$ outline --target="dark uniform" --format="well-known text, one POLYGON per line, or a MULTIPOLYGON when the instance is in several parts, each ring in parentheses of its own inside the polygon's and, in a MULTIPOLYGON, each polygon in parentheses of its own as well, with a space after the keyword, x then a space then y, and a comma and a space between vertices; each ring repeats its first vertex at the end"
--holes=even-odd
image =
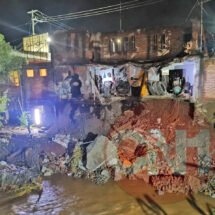
POLYGON ((80 98, 81 100, 81 90, 82 84, 79 78, 79 75, 78 74, 74 74, 72 77, 71 81, 70 82, 71 91, 72 97, 71 103, 72 109, 70 113, 70 118, 72 122, 74 122, 74 118, 75 112, 79 107, 79 103, 78 105, 80 98))

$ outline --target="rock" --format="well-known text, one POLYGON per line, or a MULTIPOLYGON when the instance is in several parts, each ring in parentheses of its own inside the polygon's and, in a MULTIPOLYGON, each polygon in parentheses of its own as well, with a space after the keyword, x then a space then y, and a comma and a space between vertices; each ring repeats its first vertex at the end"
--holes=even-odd
POLYGON ((111 177, 111 176, 108 170, 104 169, 101 167, 99 168, 95 171, 90 173, 92 174, 89 175, 89 179, 90 179, 96 184, 103 184, 108 182, 108 181, 111 177))
POLYGON ((40 171, 41 167, 41 162, 40 155, 41 157, 40 149, 37 147, 31 147, 27 148, 24 152, 25 166, 28 166, 26 167, 37 169, 35 170, 40 171))
POLYGON ((110 179, 111 176, 108 170, 102 170, 101 175, 105 176, 107 179, 110 179))
POLYGON ((100 136, 96 138, 94 142, 90 144, 87 148, 87 164, 86 166, 88 170, 93 171, 94 171, 101 166, 107 164, 116 163, 117 155, 117 149, 106 136, 100 136))
POLYGON ((159 196, 164 195, 164 191, 160 190, 157 191, 157 192, 159 196))
POLYGON ((6 158, 7 163, 16 165, 17 166, 25 166, 29 168, 33 168, 39 172, 41 167, 40 162, 40 151, 38 147, 36 146, 32 147, 28 147, 23 149, 19 149, 8 156, 6 158))
POLYGON ((0 161, 0 167, 4 167, 7 166, 7 162, 3 161, 0 161))
POLYGON ((43 165, 41 172, 44 176, 50 176, 54 174, 54 171, 51 169, 44 166, 43 165))
POLYGON ((53 137, 53 142, 54 142, 64 147, 65 148, 67 148, 71 138, 70 135, 56 134, 58 135, 55 135, 54 139, 53 137))
POLYGON ((124 179, 125 177, 125 175, 119 167, 117 167, 115 168, 114 181, 119 181, 124 179))

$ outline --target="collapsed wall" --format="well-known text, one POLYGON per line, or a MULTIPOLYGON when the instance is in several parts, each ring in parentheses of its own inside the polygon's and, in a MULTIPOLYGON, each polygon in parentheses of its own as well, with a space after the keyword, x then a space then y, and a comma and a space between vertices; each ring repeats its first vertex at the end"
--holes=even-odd
MULTIPOLYGON (((120 180, 124 178, 137 179, 142 179, 153 186, 158 192, 180 192, 187 193, 191 191, 198 191, 205 187, 205 183, 213 177, 215 164, 215 137, 214 132, 210 125, 195 112, 195 106, 187 102, 178 100, 164 99, 150 100, 140 103, 130 110, 125 112, 115 121, 109 134, 109 138, 116 148, 118 161, 115 167, 115 179, 120 180)), ((108 160, 108 150, 105 152, 108 160)), ((107 166, 109 163, 107 160, 107 166)))

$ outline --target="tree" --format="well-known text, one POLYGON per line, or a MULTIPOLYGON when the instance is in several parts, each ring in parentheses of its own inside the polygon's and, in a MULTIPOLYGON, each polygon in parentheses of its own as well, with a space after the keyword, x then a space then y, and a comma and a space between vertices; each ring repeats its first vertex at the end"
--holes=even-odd
POLYGON ((14 70, 20 70, 25 63, 27 61, 23 58, 15 55, 14 52, 13 48, 11 47, 9 43, 6 42, 4 37, 1 33, 0 36, 0 75, 1 79, 6 79, 8 76, 9 72, 13 71, 14 70))

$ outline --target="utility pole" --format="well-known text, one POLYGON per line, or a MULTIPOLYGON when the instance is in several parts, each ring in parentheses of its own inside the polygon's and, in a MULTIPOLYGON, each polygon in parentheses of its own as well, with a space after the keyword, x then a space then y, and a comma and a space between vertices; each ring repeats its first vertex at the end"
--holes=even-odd
POLYGON ((120 26, 120 32, 122 32, 122 0, 120 0, 120 24, 119 22, 120 26))
POLYGON ((200 4, 201 12, 201 19, 200 23, 201 21, 200 26, 201 24, 200 29, 200 53, 204 52, 203 51, 203 36, 204 26, 204 22, 203 18, 204 20, 203 7, 203 0, 201 0, 200 4))
POLYGON ((35 15, 36 12, 38 12, 38 10, 33 10, 29 11, 26 13, 31 14, 32 29, 32 35, 35 35, 35 26, 37 23, 37 19, 35 15))
POLYGON ((203 45, 204 29, 204 12, 207 13, 207 12, 204 8, 204 4, 209 2, 213 0, 196 0, 196 2, 193 6, 188 15, 186 19, 186 23, 187 21, 190 17, 191 16, 194 9, 198 6, 200 6, 200 39, 199 37, 200 41, 199 50, 202 54, 203 50, 203 45))

